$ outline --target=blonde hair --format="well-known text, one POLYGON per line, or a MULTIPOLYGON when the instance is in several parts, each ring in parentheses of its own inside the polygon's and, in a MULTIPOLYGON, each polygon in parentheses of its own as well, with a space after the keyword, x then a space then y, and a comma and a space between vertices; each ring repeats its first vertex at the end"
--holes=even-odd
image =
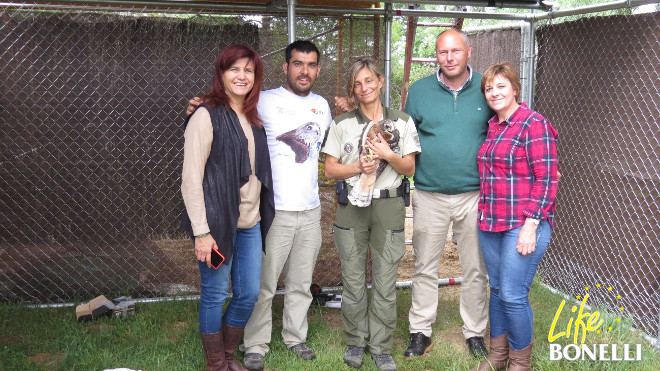
POLYGON ((511 63, 507 62, 503 62, 490 65, 482 75, 481 84, 481 92, 485 95, 485 88, 486 84, 493 81, 495 77, 499 75, 509 80, 514 90, 517 91, 516 98, 516 102, 520 104, 521 98, 521 84, 518 73, 511 63))
POLYGON ((359 106, 359 103, 356 98, 354 94, 354 90, 355 80, 358 73, 361 69, 366 68, 373 73, 374 76, 378 79, 384 78, 384 76, 380 69, 377 62, 374 58, 370 57, 361 57, 350 67, 348 71, 349 75, 349 79, 346 86, 347 94, 349 100, 353 101, 355 106, 359 106))

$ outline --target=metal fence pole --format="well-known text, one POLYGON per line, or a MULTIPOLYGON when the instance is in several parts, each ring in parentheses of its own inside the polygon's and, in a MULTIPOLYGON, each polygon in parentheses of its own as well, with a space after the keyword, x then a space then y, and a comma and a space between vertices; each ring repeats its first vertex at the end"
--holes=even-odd
POLYGON ((287 0, 287 13, 288 35, 288 42, 291 43, 296 40, 296 8, 297 0, 287 0))
POLYGON ((528 78, 527 83, 527 102, 529 107, 533 109, 534 99, 533 95, 534 89, 535 62, 535 56, 536 54, 535 49, 536 35, 535 31, 536 23, 530 20, 529 25, 528 50, 528 56, 527 69, 526 73, 528 78))
POLYGON ((523 22, 521 25, 521 49, 520 68, 520 72, 522 84, 521 100, 527 102, 529 98, 528 87, 530 78, 529 73, 528 64, 530 59, 529 46, 530 45, 529 40, 531 36, 530 29, 530 22, 523 22))
MULTIPOLYGON (((324 51, 334 47, 339 30, 333 25, 348 12, 333 8, 332 16, 300 6, 293 0, 285 3, 295 9, 287 16, 282 8, 250 7, 233 8, 208 3, 220 16, 209 15, 195 7, 161 9, 145 16, 152 8, 84 7, 67 5, 3 3, 0 8, 4 22, 0 22, 0 70, 6 78, 1 83, 0 131, 8 134, 0 139, 1 216, 10 222, 0 224, 0 299, 36 303, 69 301, 95 294, 131 290, 138 295, 174 295, 196 291, 198 275, 188 240, 176 233, 181 206, 178 185, 180 173, 183 101, 207 89, 211 61, 225 43, 245 42, 260 46, 272 86, 281 84, 281 54, 286 44, 297 37, 316 40, 324 51), (22 264, 23 256, 37 248, 50 259, 22 264), (241 17, 259 12, 267 15, 260 27, 241 17), (148 112, 129 104, 138 100, 145 102, 148 112)), ((658 229, 643 214, 658 209, 658 158, 651 145, 639 145, 657 130, 658 95, 657 72, 659 21, 657 15, 583 16, 606 7, 602 6, 539 14, 495 16, 466 12, 471 18, 526 19, 521 30, 521 48, 509 60, 521 59, 522 97, 557 124, 562 136, 562 212, 555 239, 556 252, 547 253, 543 269, 554 286, 568 293, 586 284, 618 278, 616 289, 634 294, 624 299, 636 324, 649 333, 660 334, 660 294, 638 289, 624 273, 650 272, 657 262, 658 229), (604 115, 630 125, 615 125, 617 136, 600 137, 593 123, 604 115), (599 232, 594 242, 571 226, 598 227, 609 223, 619 226, 599 232), (623 105, 610 103, 623 85, 638 97, 623 105), (604 263, 570 247, 612 248, 613 253, 597 253, 604 263), (549 21, 573 14, 581 16, 567 22, 549 21), (601 201, 614 193, 617 197, 605 208, 601 201), (627 107, 635 104, 634 114, 626 114, 627 107), (628 68, 629 59, 641 67, 628 68), (590 110, 584 109, 583 101, 589 101, 590 110), (628 229, 630 223, 642 228, 628 229), (599 33, 589 32, 600 25, 599 33)), ((328 98, 334 97, 341 74, 327 73, 334 68, 343 72, 350 58, 372 47, 372 17, 354 17, 356 25, 350 48, 342 47, 343 58, 319 76, 314 92, 328 98)), ((386 5, 386 9, 355 10, 355 14, 385 16, 387 39, 385 56, 386 73, 391 75, 391 17, 409 14, 386 5)), ((319 269, 323 285, 338 285, 338 271, 319 269)), ((320 258, 318 268, 336 261, 335 251, 329 247, 325 262, 320 258)), ((648 274, 634 278, 648 286, 657 281, 657 276, 648 274)), ((606 8, 626 8, 621 0, 606 8)), ((627 7, 651 2, 630 0, 627 7)), ((424 16, 456 13, 422 12, 424 16)))
POLYGON ((392 39, 392 6, 391 2, 386 4, 385 23, 386 34, 385 37, 385 81, 385 106, 390 108, 391 88, 391 49, 392 39))

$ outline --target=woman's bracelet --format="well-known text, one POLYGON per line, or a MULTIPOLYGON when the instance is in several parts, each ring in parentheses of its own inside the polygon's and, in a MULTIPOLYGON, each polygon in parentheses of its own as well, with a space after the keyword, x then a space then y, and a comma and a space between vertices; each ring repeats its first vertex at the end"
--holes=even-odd
POLYGON ((211 234, 209 233, 211 232, 206 232, 208 233, 199 234, 201 235, 196 235, 195 238, 200 238, 205 237, 211 234))

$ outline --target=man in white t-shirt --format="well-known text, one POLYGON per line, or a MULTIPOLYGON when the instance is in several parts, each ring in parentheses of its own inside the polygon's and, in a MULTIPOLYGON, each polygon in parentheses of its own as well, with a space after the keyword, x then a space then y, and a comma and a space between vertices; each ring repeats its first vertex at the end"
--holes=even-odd
MULTIPOLYGON (((301 358, 307 360, 315 359, 315 352, 305 344, 308 327, 307 312, 313 298, 310 289, 313 272, 321 245, 321 206, 318 189, 318 159, 321 146, 332 119, 329 106, 325 98, 310 92, 321 69, 319 62, 320 53, 317 47, 309 41, 297 40, 286 47, 283 68, 286 78, 286 86, 261 92, 257 110, 266 131, 272 170, 276 214, 266 239, 265 253, 263 257, 259 296, 253 312, 245 328, 242 349, 245 354, 243 361, 245 368, 252 370, 263 370, 265 354, 269 351, 272 328, 272 302, 280 275, 284 270, 285 288, 282 337, 285 345, 301 358)), ((189 114, 199 102, 193 98, 188 109, 189 114)), ((226 357, 233 357, 234 348, 228 349, 225 343, 226 357)), ((231 362, 230 370, 242 370, 235 366, 237 362, 231 362)), ((230 340, 233 347, 235 339, 230 340)))
POLYGON ((260 294, 252 315, 245 329, 243 349, 245 354, 244 365, 249 370, 263 370, 265 354, 269 351, 272 328, 272 299, 275 293, 279 276, 284 271, 285 294, 284 299, 282 336, 285 345, 303 359, 310 360, 315 358, 315 352, 305 344, 308 328, 307 313, 313 297, 310 291, 313 272, 321 245, 321 211, 318 187, 318 159, 321 145, 332 119, 329 106, 325 98, 310 92, 321 69, 319 62, 320 52, 312 42, 299 40, 287 45, 283 67, 286 78, 286 86, 261 92, 258 111, 266 131, 271 160, 275 200, 276 216, 266 239, 266 251, 263 257, 260 294))

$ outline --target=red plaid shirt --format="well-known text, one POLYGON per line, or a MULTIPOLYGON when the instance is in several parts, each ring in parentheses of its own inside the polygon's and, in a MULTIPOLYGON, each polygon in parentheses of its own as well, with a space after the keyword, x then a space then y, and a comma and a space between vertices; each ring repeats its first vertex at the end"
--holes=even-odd
POLYGON ((506 120, 499 123, 497 115, 490 119, 488 123, 489 127, 486 139, 479 150, 477 158, 480 176, 479 226, 482 231, 498 232, 509 230, 524 224, 526 218, 547 219, 554 228, 555 197, 557 192, 557 164, 556 139, 558 134, 549 121, 538 113, 529 109, 525 103, 521 103, 520 107, 506 120))

